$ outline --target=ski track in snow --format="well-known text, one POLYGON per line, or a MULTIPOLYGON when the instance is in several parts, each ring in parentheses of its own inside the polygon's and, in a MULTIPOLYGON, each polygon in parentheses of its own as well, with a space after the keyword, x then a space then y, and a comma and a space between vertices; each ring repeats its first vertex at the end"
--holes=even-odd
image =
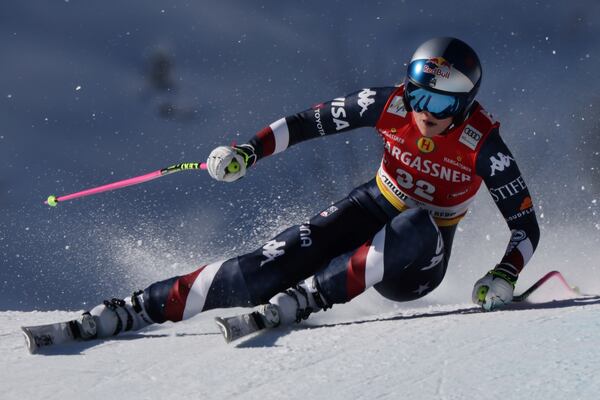
POLYGON ((19 327, 71 319, 79 312, 0 312, 0 353, 3 370, 0 379, 3 399, 133 399, 177 398, 182 399, 291 399, 300 398, 323 399, 457 399, 476 398, 495 399, 597 399, 600 383, 596 378, 600 357, 600 296, 585 302, 567 300, 490 313, 479 312, 472 305, 440 306, 397 310, 391 313, 356 319, 339 319, 333 311, 317 314, 315 321, 290 328, 276 329, 229 345, 225 344, 213 320, 214 315, 230 315, 243 310, 212 311, 177 324, 168 323, 111 340, 80 343, 55 349, 43 355, 31 355, 26 351, 19 327))

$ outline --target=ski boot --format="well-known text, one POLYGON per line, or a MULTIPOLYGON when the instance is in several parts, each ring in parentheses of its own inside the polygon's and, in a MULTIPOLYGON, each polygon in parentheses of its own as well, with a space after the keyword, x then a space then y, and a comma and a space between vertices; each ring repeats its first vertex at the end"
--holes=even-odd
POLYGON ((125 299, 114 299, 105 301, 91 310, 83 313, 80 317, 74 320, 44 325, 24 327, 21 328, 25 336, 27 348, 33 354, 46 347, 73 342, 85 341, 105 338, 116 335, 122 332, 138 330, 154 322, 147 315, 143 307, 143 296, 141 291, 125 299))
POLYGON ((311 313, 331 308, 319 292, 314 278, 310 278, 305 281, 273 297, 268 304, 260 306, 257 310, 250 313, 227 317, 217 317, 215 320, 227 343, 266 329, 288 325, 294 322, 300 322, 308 317, 311 313))
POLYGON ((143 292, 139 291, 124 299, 113 298, 112 300, 106 300, 101 304, 88 311, 95 321, 96 329, 95 338, 105 338, 129 331, 136 331, 154 323, 147 314, 143 306, 143 292))
POLYGON ((294 322, 298 323, 308 318, 311 313, 331 308, 320 292, 314 277, 308 279, 285 291, 276 295, 269 301, 269 305, 276 306, 279 319, 278 325, 288 325, 294 322))

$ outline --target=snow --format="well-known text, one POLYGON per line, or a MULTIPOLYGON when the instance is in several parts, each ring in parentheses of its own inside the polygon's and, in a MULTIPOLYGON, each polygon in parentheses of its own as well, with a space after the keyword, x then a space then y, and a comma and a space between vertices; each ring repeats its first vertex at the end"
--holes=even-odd
POLYGON ((231 315, 243 310, 212 311, 179 323, 167 323, 105 341, 94 341, 56 348, 41 355, 29 355, 18 327, 71 319, 79 312, 31 312, 9 311, 0 313, 0 357, 3 369, 0 379, 4 399, 140 399, 176 398, 181 399, 394 399, 401 398, 424 399, 597 399, 600 382, 596 377, 600 356, 600 296, 586 299, 568 299, 515 306, 508 310, 486 313, 469 304, 406 308, 368 317, 349 316, 348 305, 314 315, 309 321, 291 328, 274 329, 227 346, 213 321, 214 315, 231 315))

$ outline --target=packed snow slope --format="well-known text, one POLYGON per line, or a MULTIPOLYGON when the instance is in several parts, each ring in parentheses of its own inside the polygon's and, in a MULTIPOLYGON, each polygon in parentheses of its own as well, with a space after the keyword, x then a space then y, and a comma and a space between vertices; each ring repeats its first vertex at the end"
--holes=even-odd
POLYGON ((533 400, 564 399, 597 399, 600 388, 597 372, 600 359, 600 296, 516 305, 505 311, 484 313, 470 304, 405 308, 378 315, 370 315, 368 298, 376 294, 368 291, 351 312, 347 304, 313 316, 310 321, 287 329, 275 329, 226 345, 213 320, 214 315, 229 315, 242 310, 213 311, 177 324, 169 323, 112 340, 72 344, 38 355, 29 355, 18 326, 71 319, 77 312, 25 312, 9 311, 0 313, 0 358, 4 367, 0 379, 4 399, 197 399, 450 399, 522 399, 533 400), (356 307, 364 314, 357 317, 356 307))

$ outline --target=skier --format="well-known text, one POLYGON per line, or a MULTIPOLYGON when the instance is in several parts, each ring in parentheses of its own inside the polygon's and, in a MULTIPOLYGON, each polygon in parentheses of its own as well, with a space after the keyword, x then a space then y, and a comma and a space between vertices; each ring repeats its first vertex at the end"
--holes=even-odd
POLYGON ((206 265, 189 274, 157 282, 125 299, 105 301, 69 324, 72 335, 79 339, 103 338, 165 321, 179 321, 213 308, 262 306, 258 311, 263 326, 272 327, 306 319, 310 313, 349 301, 371 287, 387 298, 396 301, 410 301, 426 295, 438 286, 446 273, 454 235, 459 222, 465 215, 483 181, 512 233, 503 258, 473 286, 472 299, 486 310, 494 310, 511 301, 518 276, 534 252, 539 240, 539 230, 530 194, 514 157, 500 137, 499 124, 475 99, 482 77, 480 61, 472 48, 456 38, 434 38, 419 46, 409 63, 403 85, 363 89, 274 122, 259 132, 247 144, 216 147, 207 159, 208 173, 217 181, 232 182, 238 180, 261 159, 282 152, 290 146, 309 139, 341 133, 362 127, 374 127, 383 140, 383 157, 376 176, 305 223, 287 229, 251 253, 206 265), (350 255, 344 262, 339 261, 342 254, 350 255))

